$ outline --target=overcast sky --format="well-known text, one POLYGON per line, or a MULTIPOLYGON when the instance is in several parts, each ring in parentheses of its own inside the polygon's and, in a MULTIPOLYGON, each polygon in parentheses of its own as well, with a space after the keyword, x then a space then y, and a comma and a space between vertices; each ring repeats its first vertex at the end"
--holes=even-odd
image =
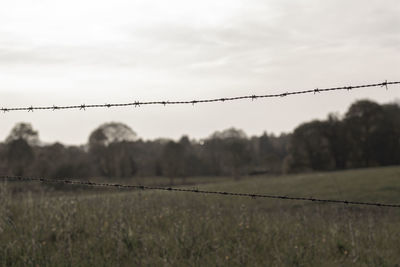
MULTIPOLYGON (((101 104, 105 103, 156 100, 172 100, 273 93, 286 91, 379 82, 400 79, 400 0, 302 0, 204 0, 200 1, 178 0, 62 0, 14 0, 0 2, 0 107, 40 105, 101 104)), ((264 131, 277 133, 292 131, 297 125, 308 120, 325 118, 330 111, 343 114, 353 101, 367 98, 383 104, 400 98, 400 86, 393 86, 388 89, 376 88, 347 92, 341 92, 219 104, 209 104, 159 107, 155 106, 101 110, 44 112, 46 111, 0 113, 0 140, 4 140, 16 122, 29 122, 39 131, 41 140, 47 142, 59 141, 69 144, 84 144, 91 131, 103 122, 118 121, 128 124, 141 138, 150 139, 161 137, 178 138, 186 133, 195 138, 205 138, 214 131, 232 127, 242 128, 248 135, 259 135, 264 131)))

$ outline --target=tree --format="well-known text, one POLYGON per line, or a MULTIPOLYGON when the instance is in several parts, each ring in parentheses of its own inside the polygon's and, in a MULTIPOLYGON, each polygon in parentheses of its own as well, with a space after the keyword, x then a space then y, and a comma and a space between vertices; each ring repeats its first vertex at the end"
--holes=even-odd
POLYGON ((274 138, 267 135, 267 133, 265 133, 258 138, 257 139, 257 145, 256 149, 257 153, 257 157, 263 171, 261 172, 274 173, 279 173, 281 170, 282 160, 279 153, 275 147, 273 141, 274 143, 274 138))
POLYGON ((332 157, 328 138, 323 133, 324 124, 321 122, 316 120, 311 122, 302 124, 296 128, 291 138, 289 149, 289 156, 287 164, 288 164, 289 171, 295 171, 295 172, 311 170, 328 170, 333 169, 332 157))
POLYGON ((21 139, 12 140, 7 143, 6 150, 6 157, 7 165, 9 170, 13 175, 22 176, 27 173, 27 171, 32 164, 35 158, 34 152, 31 146, 24 139, 20 138, 21 139))
POLYGON ((352 104, 345 116, 345 122, 349 137, 349 145, 351 150, 350 161, 353 167, 365 167, 378 165, 379 161, 379 157, 377 152, 384 143, 385 141, 382 134, 384 119, 384 112, 382 107, 377 103, 367 100, 361 100, 352 104))
POLYGON ((379 133, 381 141, 377 146, 376 151, 378 159, 380 165, 391 165, 400 163, 400 106, 397 104, 386 104, 382 106, 384 116, 383 121, 382 119, 379 133))
POLYGON ((34 130, 31 124, 27 123, 19 123, 14 126, 14 127, 6 139, 6 143, 10 143, 16 140, 21 139, 25 140, 30 146, 36 146, 40 144, 38 132, 34 130))
POLYGON ((97 146, 107 146, 113 143, 125 141, 132 142, 137 140, 137 134, 128 126, 122 123, 115 122, 106 123, 101 125, 90 134, 88 144, 89 144, 89 148, 93 148, 97 146))
POLYGON ((204 146, 207 152, 206 156, 209 164, 216 174, 229 174, 236 178, 238 178, 248 170, 246 169, 251 159, 250 144, 245 133, 241 130, 231 128, 220 132, 216 132, 209 137, 211 138, 205 139, 204 146))
POLYGON ((24 175, 29 169, 32 165, 35 159, 35 155, 34 151, 32 147, 40 144, 37 131, 35 131, 29 123, 17 123, 14 127, 6 139, 5 152, 3 156, 6 163, 6 169, 11 172, 15 175, 24 175))
POLYGON ((236 129, 232 127, 232 128, 227 129, 220 132, 221 131, 217 131, 213 133, 210 137, 210 139, 246 139, 247 137, 247 136, 243 130, 237 129, 236 129))
POLYGON ((230 175, 237 179, 238 179, 244 174, 249 172, 246 168, 249 163, 251 159, 251 153, 247 144, 247 140, 239 138, 231 138, 224 140, 224 146, 223 146, 225 153, 224 162, 230 170, 230 175))
POLYGON ((137 165, 135 161, 135 157, 133 147, 133 142, 137 139, 137 135, 131 128, 124 124, 113 122, 104 124, 99 127, 92 132, 89 138, 88 144, 90 153, 92 157, 94 165, 98 166, 99 172, 102 175, 110 177, 129 177, 135 175, 137 171, 137 165))
POLYGON ((174 177, 184 177, 184 163, 185 165, 184 159, 185 155, 184 154, 184 145, 178 142, 170 141, 165 145, 162 156, 162 164, 163 174, 170 178, 170 184, 174 184, 174 177))
POLYGON ((329 114, 326 121, 321 122, 322 132, 323 136, 327 138, 329 146, 329 149, 333 158, 335 165, 335 169, 346 169, 347 165, 349 153, 349 142, 348 137, 346 134, 346 125, 340 120, 338 116, 333 114, 329 114))

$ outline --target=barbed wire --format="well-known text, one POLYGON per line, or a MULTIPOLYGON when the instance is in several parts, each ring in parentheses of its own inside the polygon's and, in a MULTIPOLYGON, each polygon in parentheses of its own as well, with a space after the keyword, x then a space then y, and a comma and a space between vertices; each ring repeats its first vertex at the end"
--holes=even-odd
POLYGON ((219 191, 215 191, 181 188, 152 186, 136 185, 132 185, 109 183, 99 183, 87 181, 83 181, 64 179, 59 179, 37 178, 31 177, 9 176, 0 176, 0 179, 7 181, 8 180, 27 182, 55 183, 62 184, 77 185, 97 187, 109 187, 121 189, 155 190, 174 192, 185 192, 199 194, 228 196, 239 197, 246 197, 254 199, 259 198, 279 199, 283 200, 306 201, 325 203, 331 203, 351 205, 373 206, 380 207, 385 207, 400 208, 400 204, 391 204, 375 202, 366 202, 342 200, 328 199, 322 199, 310 197, 292 197, 284 195, 274 195, 250 193, 242 193, 219 191))
POLYGON ((400 81, 396 81, 390 82, 386 81, 381 83, 368 84, 352 86, 348 86, 325 88, 320 88, 298 91, 286 92, 274 94, 254 95, 249 95, 232 97, 218 98, 183 101, 137 101, 126 103, 117 103, 95 104, 88 104, 90 105, 83 104, 79 105, 59 106, 54 105, 50 106, 41 106, 19 107, 10 107, 8 108, 4 107, 0 108, 3 113, 14 111, 25 111, 32 112, 36 110, 50 110, 54 111, 59 110, 69 110, 73 109, 84 110, 91 108, 101 108, 124 107, 139 107, 145 105, 161 105, 165 106, 168 105, 189 104, 193 105, 201 103, 226 102, 230 101, 243 100, 248 99, 253 100, 265 98, 284 97, 292 95, 297 95, 313 93, 319 93, 331 91, 345 90, 349 91, 355 89, 375 87, 385 87, 387 90, 389 85, 393 85, 400 84, 400 81))

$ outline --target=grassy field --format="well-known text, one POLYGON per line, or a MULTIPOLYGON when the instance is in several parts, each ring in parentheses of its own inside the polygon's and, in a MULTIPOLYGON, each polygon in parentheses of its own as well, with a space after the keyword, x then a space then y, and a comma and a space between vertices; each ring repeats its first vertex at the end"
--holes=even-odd
MULTIPOLYGON (((79 195, 72 192, 37 190, 30 192, 24 188, 21 193, 14 193, 16 184, 9 183, 1 185, 0 202, 0 263, 4 266, 86 266, 90 265, 105 266, 400 266, 400 209, 388 208, 352 206, 283 200, 253 199, 171 192, 106 190, 100 191, 79 189, 79 195)), ((270 194, 367 201, 379 201, 387 203, 400 203, 400 167, 384 168, 275 177, 256 177, 234 181, 227 179, 218 179, 219 183, 199 184, 198 189, 221 190, 239 192, 266 193, 270 194)), ((35 185, 25 183, 25 187, 35 185)))

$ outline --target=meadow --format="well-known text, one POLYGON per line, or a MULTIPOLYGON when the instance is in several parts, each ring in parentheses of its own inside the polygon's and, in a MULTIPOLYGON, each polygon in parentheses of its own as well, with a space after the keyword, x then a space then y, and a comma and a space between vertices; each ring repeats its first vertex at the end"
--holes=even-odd
MULTIPOLYGON (((0 264, 4 266, 236 266, 400 266, 400 209, 390 208, 344 205, 285 200, 258 199, 185 193, 110 189, 104 190, 70 186, 59 188, 41 184, 8 182, 1 184, 0 197, 0 264)), ((385 203, 400 203, 400 167, 387 167, 336 172, 292 175, 274 177, 260 176, 243 178, 239 181, 223 178, 202 180, 198 178, 190 180, 190 185, 181 185, 186 188, 196 187, 200 189, 296 196, 363 201, 379 201, 385 203)))

